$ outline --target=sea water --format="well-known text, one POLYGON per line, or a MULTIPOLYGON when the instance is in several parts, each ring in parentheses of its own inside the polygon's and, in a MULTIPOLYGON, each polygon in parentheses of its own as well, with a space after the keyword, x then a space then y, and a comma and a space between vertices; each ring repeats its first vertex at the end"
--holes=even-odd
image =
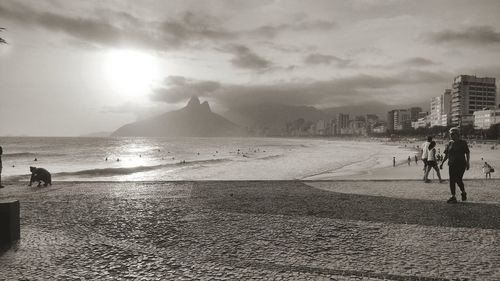
POLYGON ((157 181, 180 180, 279 180, 302 179, 322 179, 335 178, 392 165, 392 158, 404 159, 415 152, 404 148, 371 141, 354 141, 312 138, 66 138, 44 137, 2 137, 0 143, 3 148, 3 178, 7 180, 29 180, 29 166, 43 167, 51 172, 55 181, 66 180, 95 181, 157 181))

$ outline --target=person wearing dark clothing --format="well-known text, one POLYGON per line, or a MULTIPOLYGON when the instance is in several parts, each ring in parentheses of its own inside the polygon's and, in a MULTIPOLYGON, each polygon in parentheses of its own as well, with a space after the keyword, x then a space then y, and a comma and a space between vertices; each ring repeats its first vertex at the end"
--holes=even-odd
POLYGON ((409 167, 411 163, 411 158, 409 155, 407 159, 408 165, 409 167))
POLYGON ((4 188, 4 187, 1 182, 2 164, 2 161, 1 157, 3 153, 3 149, 0 145, 0 188, 4 188))
POLYGON ((39 186, 40 188, 42 180, 44 182, 44 186, 47 187, 48 185, 52 185, 51 178, 51 174, 45 169, 44 168, 30 167, 30 171, 32 174, 30 180, 29 186, 31 186, 34 182, 38 182, 38 188, 39 186))
POLYGON ((463 176, 466 170, 469 170, 470 164, 470 151, 468 145, 466 141, 460 139, 460 132, 458 128, 451 128, 449 132, 451 140, 446 147, 444 153, 445 155, 443 161, 440 166, 441 170, 444 163, 448 159, 450 189, 452 197, 446 202, 451 203, 457 203, 455 195, 456 189, 456 185, 458 185, 461 191, 461 197, 462 201, 467 201, 467 195, 463 180, 463 176))

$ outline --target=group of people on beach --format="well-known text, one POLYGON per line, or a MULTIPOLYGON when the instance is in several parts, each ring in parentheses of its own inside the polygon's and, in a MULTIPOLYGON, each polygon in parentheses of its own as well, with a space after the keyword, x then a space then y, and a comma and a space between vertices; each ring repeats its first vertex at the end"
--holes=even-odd
POLYGON ((426 142, 422 145, 422 160, 424 163, 424 180, 426 183, 430 182, 428 176, 431 169, 435 170, 440 182, 443 182, 440 172, 445 162, 448 161, 449 181, 451 196, 447 202, 450 203, 457 203, 456 194, 456 185, 459 186, 461 193, 461 201, 467 201, 467 195, 463 180, 463 176, 466 170, 469 170, 470 166, 470 152, 469 147, 466 141, 461 139, 459 129, 455 127, 449 130, 450 140, 444 151, 444 157, 439 166, 438 165, 438 161, 436 155, 436 143, 431 136, 428 137, 426 142))

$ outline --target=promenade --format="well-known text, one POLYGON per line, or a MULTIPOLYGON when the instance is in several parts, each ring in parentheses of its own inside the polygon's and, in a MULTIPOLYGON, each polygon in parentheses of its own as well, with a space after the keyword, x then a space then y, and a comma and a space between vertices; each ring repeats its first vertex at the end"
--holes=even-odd
POLYGON ((500 280, 500 180, 466 180, 470 201, 453 205, 444 203, 449 196, 448 185, 408 180, 362 181, 222 181, 194 182, 55 182, 51 188, 36 188, 12 183, 0 191, 0 199, 18 198, 21 203, 21 240, 0 252, 0 280, 371 280, 500 280))

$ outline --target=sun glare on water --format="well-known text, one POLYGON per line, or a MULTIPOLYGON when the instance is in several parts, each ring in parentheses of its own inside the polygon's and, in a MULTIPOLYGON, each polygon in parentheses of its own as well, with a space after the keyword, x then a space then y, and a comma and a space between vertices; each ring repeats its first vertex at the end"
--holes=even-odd
POLYGON ((114 50, 107 55, 106 68, 106 72, 108 81, 113 90, 130 98, 138 97, 147 95, 152 89, 154 81, 160 79, 160 68, 158 58, 156 58, 152 55, 144 52, 132 50, 114 50))

